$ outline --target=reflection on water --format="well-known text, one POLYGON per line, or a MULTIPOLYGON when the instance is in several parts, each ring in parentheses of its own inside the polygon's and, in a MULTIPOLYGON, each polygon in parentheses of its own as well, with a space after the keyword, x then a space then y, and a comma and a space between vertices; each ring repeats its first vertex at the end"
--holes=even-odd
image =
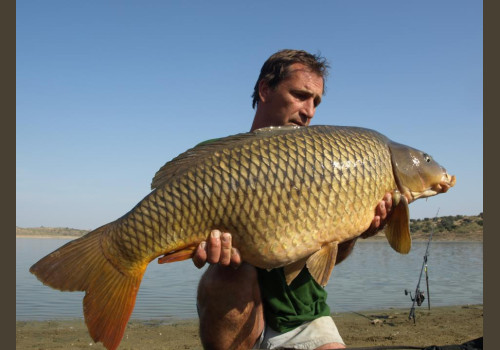
MULTIPOLYGON (((365 242, 357 243, 351 256, 343 263, 335 267, 329 283, 326 288, 329 294, 328 301, 333 312, 351 311, 395 307, 411 307, 411 299, 403 293, 405 289, 414 291, 418 281, 427 242, 415 242, 409 255, 401 255, 392 250, 386 242, 365 242)), ((431 307, 462 304, 479 304, 483 302, 483 277, 482 272, 483 254, 483 243, 465 243, 431 242, 428 263, 431 307)), ((28 270, 30 266, 44 256, 68 241, 63 239, 16 238, 16 320, 38 320, 82 317, 82 306, 83 292, 61 292, 42 285, 28 270)), ((196 269, 190 261, 160 265, 154 262, 149 265, 140 288, 132 318, 139 319, 166 319, 193 318, 197 317, 195 304, 197 283, 203 271, 196 269)), ((420 286, 425 292, 425 274, 420 286)))

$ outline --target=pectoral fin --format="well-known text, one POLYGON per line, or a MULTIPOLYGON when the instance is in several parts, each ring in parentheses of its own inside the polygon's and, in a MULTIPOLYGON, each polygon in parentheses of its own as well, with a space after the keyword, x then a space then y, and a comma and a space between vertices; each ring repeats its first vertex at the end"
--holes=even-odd
POLYGON ((316 281, 319 284, 324 287, 328 282, 332 271, 335 265, 338 248, 338 242, 330 242, 322 247, 321 249, 312 255, 307 259, 306 265, 310 273, 316 281))
POLYGON ((292 281, 296 278, 306 264, 306 260, 309 258, 307 256, 306 258, 296 261, 293 263, 284 267, 284 272, 287 284, 288 285, 290 285, 292 281))
POLYGON ((411 239, 409 225, 409 209, 407 200, 405 196, 401 196, 398 204, 393 209, 391 216, 384 229, 387 238, 391 247, 398 252, 402 254, 408 254, 411 248, 411 239))

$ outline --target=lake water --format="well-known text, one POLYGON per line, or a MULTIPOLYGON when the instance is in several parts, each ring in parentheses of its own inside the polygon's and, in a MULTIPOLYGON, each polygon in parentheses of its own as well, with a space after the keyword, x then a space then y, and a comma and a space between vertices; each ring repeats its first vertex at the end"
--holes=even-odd
MULTIPOLYGON (((407 255, 401 255, 392 250, 386 242, 363 241, 357 243, 351 256, 341 264, 335 267, 329 283, 326 288, 328 292, 328 302, 333 312, 340 312, 390 308, 410 308, 412 304, 409 295, 404 294, 405 289, 411 290, 413 295, 420 273, 427 244, 426 242, 414 242, 411 252, 407 255)), ((429 249, 428 266, 431 306, 439 306, 483 303, 483 244, 464 242, 432 242, 429 249)), ((30 266, 44 256, 70 240, 67 239, 16 238, 16 320, 35 320, 83 318, 82 309, 83 292, 61 292, 45 286, 29 273, 30 266)), ((148 267, 139 291, 131 319, 162 319, 166 321, 193 318, 197 317, 195 301, 197 283, 204 270, 196 269, 191 261, 159 265, 154 261, 148 267)), ((425 272, 421 279, 420 289, 426 291, 425 272)), ((427 299, 421 307, 427 308, 427 299)))

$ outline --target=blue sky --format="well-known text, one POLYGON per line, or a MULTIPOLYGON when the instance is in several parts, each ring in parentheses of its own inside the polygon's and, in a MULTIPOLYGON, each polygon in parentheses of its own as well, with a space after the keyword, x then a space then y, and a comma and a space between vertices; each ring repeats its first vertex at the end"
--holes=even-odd
POLYGON ((152 177, 165 162, 203 140, 248 131, 254 114, 251 104, 252 90, 263 62, 273 53, 282 48, 302 49, 325 56, 331 64, 325 95, 312 123, 361 126, 376 129, 396 141, 426 151, 457 177, 457 185, 446 194, 413 203, 410 207, 411 218, 433 217, 439 208, 439 215, 476 215, 483 211, 483 129, 482 2, 474 0, 402 1, 319 1, 308 3, 300 1, 143 1, 32 1, 18 0, 16 12, 17 29, 16 224, 23 227, 56 226, 92 229, 116 219, 128 211, 149 192, 152 177))

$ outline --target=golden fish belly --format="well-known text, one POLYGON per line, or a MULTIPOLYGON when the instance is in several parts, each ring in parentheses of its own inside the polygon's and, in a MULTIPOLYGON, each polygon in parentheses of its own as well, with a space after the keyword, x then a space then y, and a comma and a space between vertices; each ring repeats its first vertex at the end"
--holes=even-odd
POLYGON ((375 207, 385 193, 396 188, 387 141, 382 135, 368 130, 351 128, 315 128, 311 127, 288 132, 250 137, 217 149, 178 173, 169 174, 163 184, 152 192, 118 222, 112 236, 114 254, 131 263, 138 260, 153 259, 162 254, 196 244, 205 239, 213 228, 233 233, 233 246, 239 249, 244 260, 258 267, 269 268, 286 265, 316 251, 327 242, 343 242, 359 235, 367 229, 373 218, 375 207))

